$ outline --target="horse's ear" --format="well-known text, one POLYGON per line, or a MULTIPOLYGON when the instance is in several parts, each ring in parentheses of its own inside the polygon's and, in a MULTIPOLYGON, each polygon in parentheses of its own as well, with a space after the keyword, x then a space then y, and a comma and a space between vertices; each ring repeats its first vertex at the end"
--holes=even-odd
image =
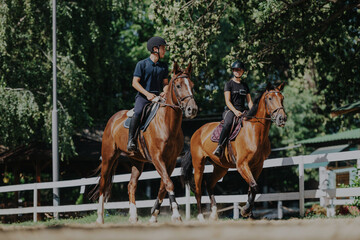
POLYGON ((271 82, 268 82, 266 88, 267 92, 268 91, 273 89, 273 86, 271 82))
POLYGON ((285 85, 285 83, 283 82, 276 88, 278 91, 282 91, 285 85))
POLYGON ((185 70, 185 72, 189 74, 190 76, 191 74, 192 69, 192 65, 191 61, 188 65, 188 66, 185 70))
POLYGON ((178 74, 176 73, 180 72, 179 66, 178 65, 176 61, 174 61, 173 68, 172 72, 175 74, 178 74))

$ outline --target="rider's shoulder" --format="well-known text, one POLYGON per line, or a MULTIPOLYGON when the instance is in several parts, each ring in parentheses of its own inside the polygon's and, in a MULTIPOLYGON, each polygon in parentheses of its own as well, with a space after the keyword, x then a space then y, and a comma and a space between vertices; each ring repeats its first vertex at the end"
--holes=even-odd
POLYGON ((168 64, 165 62, 159 61, 158 63, 160 67, 164 68, 168 68, 168 64))
POLYGON ((148 61, 148 58, 144 58, 146 59, 143 59, 137 62, 137 65, 143 67, 144 67, 148 61))

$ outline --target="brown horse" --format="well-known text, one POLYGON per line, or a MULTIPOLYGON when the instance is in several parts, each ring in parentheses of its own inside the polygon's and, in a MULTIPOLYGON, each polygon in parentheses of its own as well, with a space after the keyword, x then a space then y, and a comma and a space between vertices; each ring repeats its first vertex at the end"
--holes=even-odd
POLYGON ((156 202, 152 210, 151 222, 156 222, 159 212, 161 204, 167 191, 173 213, 172 220, 177 221, 181 221, 181 217, 178 211, 178 206, 175 199, 173 182, 171 181, 170 177, 176 164, 176 160, 178 156, 182 151, 184 139, 181 127, 183 111, 186 118, 195 118, 198 108, 193 97, 193 83, 190 79, 191 71, 191 62, 183 72, 175 62, 165 102, 160 103, 160 107, 156 115, 146 130, 143 134, 147 148, 148 154, 140 147, 138 152, 134 154, 127 152, 128 129, 124 128, 124 122, 127 118, 127 110, 119 111, 110 118, 106 126, 102 139, 102 148, 101 152, 102 158, 100 178, 98 188, 99 202, 97 223, 104 223, 104 200, 108 199, 110 194, 112 182, 112 178, 116 169, 118 157, 121 155, 129 157, 132 163, 131 178, 128 185, 128 190, 130 206, 130 222, 137 222, 137 214, 135 202, 135 193, 138 180, 142 172, 145 163, 150 162, 154 165, 161 177, 161 182, 156 202))
POLYGON ((195 193, 198 210, 198 217, 199 221, 205 221, 201 209, 201 199, 202 191, 201 187, 205 163, 207 159, 213 164, 214 168, 213 172, 209 178, 205 182, 210 199, 212 212, 210 216, 211 221, 218 219, 216 203, 214 196, 214 188, 216 184, 227 172, 229 168, 236 168, 249 185, 248 201, 241 211, 242 216, 250 216, 258 189, 256 181, 262 170, 264 161, 271 152, 270 142, 268 137, 271 121, 275 122, 279 126, 284 127, 286 120, 286 116, 283 105, 283 95, 279 92, 283 89, 283 84, 274 89, 269 83, 266 89, 254 100, 254 105, 247 115, 247 120, 242 122, 243 126, 239 134, 231 144, 232 154, 230 155, 227 147, 221 160, 212 153, 218 144, 211 141, 210 137, 215 128, 218 126, 219 122, 214 122, 205 124, 194 133, 191 139, 190 146, 190 152, 187 153, 182 160, 182 170, 186 181, 189 182, 192 177, 192 172, 194 168, 195 193))

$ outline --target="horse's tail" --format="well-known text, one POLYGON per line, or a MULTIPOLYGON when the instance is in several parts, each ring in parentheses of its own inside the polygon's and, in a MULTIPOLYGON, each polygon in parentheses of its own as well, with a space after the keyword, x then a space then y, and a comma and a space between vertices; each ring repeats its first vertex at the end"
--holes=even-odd
POLYGON ((110 176, 108 176, 104 178, 104 176, 101 176, 102 161, 102 157, 100 155, 100 159, 99 159, 101 162, 98 167, 94 170, 94 175, 98 173, 99 180, 97 184, 89 193, 89 199, 93 200, 97 200, 100 196, 100 182, 103 181, 104 181, 104 187, 103 191, 104 199, 107 200, 110 196, 112 185, 112 180, 113 176, 115 173, 118 162, 119 161, 113 161, 113 163, 108 171, 108 172, 110 176))
MULTIPOLYGON (((99 197, 99 183, 101 181, 98 181, 98 182, 95 186, 95 187, 91 189, 88 195, 90 200, 97 200, 99 197)), ((101 172, 102 162, 100 162, 99 166, 93 171, 92 176, 97 175, 99 178, 101 174, 101 172)), ((99 160, 102 161, 102 157, 100 156, 99 160)))
POLYGON ((188 151, 187 151, 181 160, 181 164, 182 172, 183 179, 185 184, 189 184, 192 191, 195 192, 195 187, 193 175, 193 171, 192 158, 190 150, 188 151))

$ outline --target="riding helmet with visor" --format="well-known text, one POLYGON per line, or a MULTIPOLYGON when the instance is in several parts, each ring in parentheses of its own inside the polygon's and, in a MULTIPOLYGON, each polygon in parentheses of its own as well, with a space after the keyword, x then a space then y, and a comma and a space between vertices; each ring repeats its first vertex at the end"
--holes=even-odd
POLYGON ((151 37, 148 41, 147 43, 147 47, 148 51, 150 51, 151 53, 155 52, 153 50, 154 47, 160 48, 160 46, 165 45, 163 46, 168 46, 166 42, 163 38, 156 36, 155 37, 151 37))
POLYGON ((237 60, 231 65, 231 69, 237 68, 244 69, 242 70, 246 71, 245 64, 242 62, 238 60, 237 60))

